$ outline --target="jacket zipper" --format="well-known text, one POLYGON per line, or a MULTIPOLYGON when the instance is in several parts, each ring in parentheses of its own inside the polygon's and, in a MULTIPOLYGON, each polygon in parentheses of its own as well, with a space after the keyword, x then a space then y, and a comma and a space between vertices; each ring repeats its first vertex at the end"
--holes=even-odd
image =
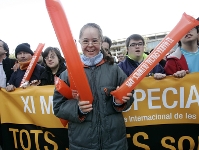
MULTIPOLYGON (((99 150, 102 150, 102 146, 103 148, 102 144, 102 140, 101 127, 100 111, 99 104, 99 100, 96 87, 96 84, 95 83, 93 84, 95 89, 94 90, 96 94, 95 93, 96 98, 96 102, 97 106, 96 107, 98 111, 97 112, 98 119, 97 122, 97 127, 99 138, 98 137, 99 146, 99 150)), ((92 70, 92 78, 93 76, 95 80, 95 70, 97 68, 95 68, 93 69, 92 70)))

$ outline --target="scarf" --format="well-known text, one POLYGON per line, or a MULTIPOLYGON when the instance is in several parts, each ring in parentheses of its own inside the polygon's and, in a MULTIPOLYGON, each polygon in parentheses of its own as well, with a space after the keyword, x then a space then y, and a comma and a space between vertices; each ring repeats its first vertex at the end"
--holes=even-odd
POLYGON ((22 70, 26 70, 28 67, 31 60, 29 61, 23 62, 19 62, 20 68, 22 70))
POLYGON ((91 58, 84 55, 84 54, 80 56, 82 57, 80 57, 82 61, 86 66, 91 66, 89 67, 94 66, 100 62, 103 58, 103 54, 100 52, 98 52, 100 53, 95 56, 91 58))
MULTIPOLYGON (((148 56, 147 54, 143 53, 143 60, 140 62, 137 63, 141 64, 148 56)), ((135 61, 136 62, 138 61, 136 61, 133 59, 127 54, 126 56, 130 59, 135 61)))

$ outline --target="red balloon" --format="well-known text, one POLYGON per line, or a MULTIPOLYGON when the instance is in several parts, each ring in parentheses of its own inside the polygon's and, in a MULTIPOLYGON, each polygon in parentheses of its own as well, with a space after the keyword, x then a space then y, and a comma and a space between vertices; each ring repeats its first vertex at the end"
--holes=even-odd
MULTIPOLYGON (((73 97, 72 96, 72 92, 69 86, 62 80, 58 77, 55 76, 55 87, 58 92, 68 99, 72 99, 73 97)), ((68 121, 61 118, 60 119, 60 120, 63 126, 65 127, 68 123, 68 121)))
POLYGON ((55 87, 58 92, 68 99, 72 99, 73 98, 71 89, 70 88, 65 82, 58 77, 55 76, 54 78, 55 80, 55 87))
POLYGON ((122 101, 122 97, 133 90, 140 81, 148 74, 163 57, 175 46, 177 42, 193 28, 198 25, 199 25, 199 21, 190 16, 185 13, 184 12, 181 19, 178 23, 170 33, 162 40, 150 54, 134 71, 120 87, 116 90, 111 92, 112 95, 116 98, 122 101))
POLYGON ((68 71, 68 75, 70 83, 70 88, 73 90, 77 90, 76 86, 71 73, 69 69, 68 71))
POLYGON ((62 50, 65 58, 67 62, 67 66, 70 74, 71 74, 73 81, 69 81, 72 82, 74 81, 74 84, 79 94, 81 100, 88 101, 92 104, 93 98, 92 93, 84 70, 83 67, 79 54, 70 29, 67 19, 60 1, 58 0, 45 0, 47 9, 53 26, 58 40, 62 50))
MULTIPOLYGON (((71 86, 75 86, 74 85, 73 83, 70 83, 70 88, 64 81, 59 78, 59 77, 56 76, 54 77, 55 81, 55 87, 58 92, 68 99, 72 99, 73 98, 72 94, 72 90, 70 89, 75 89, 75 87, 71 88, 71 86)), ((68 121, 61 118, 60 119, 60 120, 63 126, 65 127, 68 123, 68 121)), ((73 79, 69 80, 72 81, 73 81, 73 79)))

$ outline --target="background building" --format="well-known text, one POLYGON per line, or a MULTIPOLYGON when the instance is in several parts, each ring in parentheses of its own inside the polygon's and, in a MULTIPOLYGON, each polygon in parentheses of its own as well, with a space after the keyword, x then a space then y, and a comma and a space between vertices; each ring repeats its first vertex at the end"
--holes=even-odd
MULTIPOLYGON (((169 32, 159 32, 161 33, 156 33, 152 34, 142 35, 145 40, 145 50, 146 52, 150 52, 150 50, 156 47, 163 39, 169 32)), ((116 56, 117 58, 117 55, 122 54, 120 53, 126 54, 126 49, 125 42, 126 38, 123 39, 113 40, 112 41, 112 45, 110 50, 112 55, 112 56, 116 56)))

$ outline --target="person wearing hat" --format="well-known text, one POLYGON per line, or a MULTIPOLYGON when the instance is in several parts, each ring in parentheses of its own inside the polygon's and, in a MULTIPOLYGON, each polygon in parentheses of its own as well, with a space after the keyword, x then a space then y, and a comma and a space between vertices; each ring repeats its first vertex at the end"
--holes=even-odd
MULTIPOLYGON (((15 50, 15 57, 17 58, 19 65, 19 69, 18 67, 17 71, 13 72, 6 88, 7 91, 9 92, 14 90, 19 87, 23 78, 27 68, 28 68, 30 61, 31 63, 32 55, 34 54, 32 50, 30 49, 30 45, 27 43, 22 43, 17 46, 15 50)), ((35 68, 33 72, 29 82, 31 83, 32 81, 39 80, 41 75, 45 69, 43 66, 36 64, 35 68)))
POLYGON ((10 78, 12 73, 13 73, 13 67, 15 64, 16 60, 14 59, 10 59, 9 56, 9 48, 7 44, 8 43, 3 42, 5 41, 0 40, 0 88, 5 88, 7 83, 8 82, 10 78))

